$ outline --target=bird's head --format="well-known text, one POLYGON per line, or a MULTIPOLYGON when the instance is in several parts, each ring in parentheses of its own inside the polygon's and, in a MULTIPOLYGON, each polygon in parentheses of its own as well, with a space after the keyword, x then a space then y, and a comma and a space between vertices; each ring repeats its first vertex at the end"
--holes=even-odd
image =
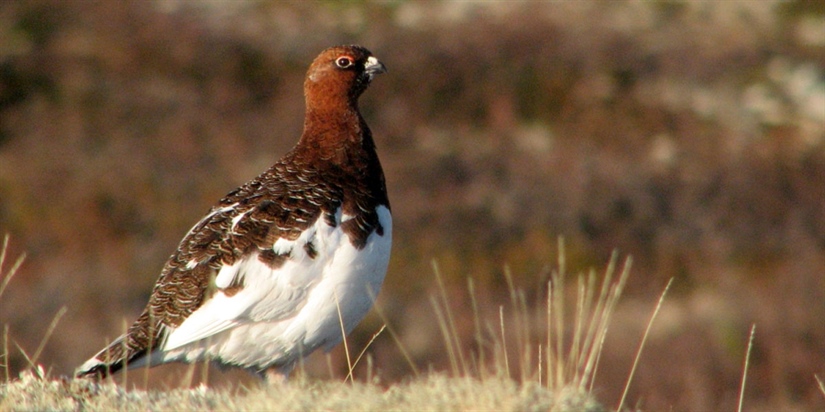
POLYGON ((316 105, 330 103, 329 99, 346 99, 346 103, 354 103, 367 87, 375 75, 387 72, 386 67, 365 48, 357 45, 335 46, 324 50, 312 63, 307 73, 304 87, 308 105, 316 105))

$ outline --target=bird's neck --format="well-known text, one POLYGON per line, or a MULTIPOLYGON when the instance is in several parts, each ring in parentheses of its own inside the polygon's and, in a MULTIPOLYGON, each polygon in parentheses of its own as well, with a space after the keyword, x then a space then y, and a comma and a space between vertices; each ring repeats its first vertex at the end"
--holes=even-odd
POLYGON ((299 150, 307 150, 315 152, 323 161, 341 164, 352 161, 352 157, 357 153, 362 153, 362 149, 367 149, 368 152, 374 150, 369 129, 361 116, 355 103, 343 103, 339 105, 328 104, 318 107, 309 106, 306 113, 303 133, 298 145, 299 150))

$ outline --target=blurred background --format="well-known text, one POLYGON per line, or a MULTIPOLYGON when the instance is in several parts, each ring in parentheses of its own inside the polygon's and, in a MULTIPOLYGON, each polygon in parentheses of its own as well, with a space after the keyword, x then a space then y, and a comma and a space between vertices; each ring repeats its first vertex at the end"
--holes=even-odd
MULTIPOLYGON (((28 365, 18 346, 32 356, 61 307, 67 309, 37 360, 56 375, 67 374, 125 328, 142 309, 164 262, 188 229, 224 194, 260 173, 296 143, 303 121, 302 80, 308 64, 323 48, 342 43, 364 44, 389 67, 360 101, 374 133, 387 178, 395 224, 393 257, 378 305, 419 369, 449 370, 449 362, 430 299, 439 293, 432 264, 438 265, 467 349, 474 349, 469 277, 482 320, 497 325, 499 306, 510 302, 505 270, 540 314, 549 273, 558 258, 557 238, 564 236, 570 271, 602 270, 614 249, 635 259, 632 274, 609 331, 595 385, 597 397, 611 407, 617 403, 647 321, 667 280, 676 279, 646 346, 628 402, 647 410, 730 410, 736 407, 749 328, 757 324, 744 406, 749 410, 823 410, 825 402, 813 376, 825 377, 825 1, 550 2, 289 2, 258 0, 128 0, 124 1, 6 0, 0 6, 0 234, 11 234, 9 260, 27 252, 25 263, 0 300, 0 321, 6 328, 12 377, 28 365)), ((369 348, 374 371, 386 385, 409 378, 413 372, 386 331, 369 348)), ((350 339, 350 347, 360 350, 385 321, 372 313, 350 339)), ((330 377, 324 354, 311 356, 306 373, 321 380, 330 377)), ((338 379, 345 375, 346 363, 338 347, 330 360, 338 379)), ((210 373, 212 385, 242 382, 249 377, 210 373)), ((545 320, 535 316, 535 340, 543 341, 545 320)), ((355 373, 365 377, 366 362, 355 373)))

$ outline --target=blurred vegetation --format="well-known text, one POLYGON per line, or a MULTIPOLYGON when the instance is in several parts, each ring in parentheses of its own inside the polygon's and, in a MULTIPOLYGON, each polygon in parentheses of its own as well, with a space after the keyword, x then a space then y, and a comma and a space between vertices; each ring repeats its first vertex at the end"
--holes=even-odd
MULTIPOLYGON (((297 141, 303 121, 302 79, 307 65, 321 49, 339 43, 361 43, 389 66, 360 103, 375 135, 387 177, 396 228, 390 272, 379 302, 418 363, 444 366, 429 300, 435 285, 430 261, 437 261, 459 308, 467 306, 466 277, 473 279, 480 310, 495 313, 509 297, 503 272, 506 265, 529 296, 542 296, 558 235, 567 238, 570 266, 582 268, 603 264, 614 248, 633 256, 637 265, 609 335, 597 385, 607 399, 617 399, 652 302, 670 277, 675 277, 674 292, 642 360, 630 398, 646 409, 708 410, 735 406, 749 325, 758 324, 745 405, 763 409, 823 408, 812 374, 825 375, 825 30, 822 2, 432 2, 325 2, 138 0, 115 1, 9 0, 0 4, 0 231, 12 234, 12 246, 29 257, 0 304, 0 319, 21 348, 35 348, 52 318, 64 305, 68 310, 41 356, 44 364, 66 374, 124 328, 145 303, 162 264, 190 226, 221 196, 263 170, 297 141)), ((392 339, 382 337, 370 349, 386 380, 409 374, 392 339)), ((352 339, 363 345, 382 322, 372 316, 352 339)), ((13 371, 27 366, 23 355, 10 359, 13 371)))

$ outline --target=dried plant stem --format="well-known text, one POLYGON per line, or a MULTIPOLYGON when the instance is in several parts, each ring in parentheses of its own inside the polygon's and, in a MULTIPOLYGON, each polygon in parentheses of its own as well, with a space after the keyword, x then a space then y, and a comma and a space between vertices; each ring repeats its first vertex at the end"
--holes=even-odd
POLYGON ((470 296, 473 318, 475 332, 474 335, 475 342, 478 348, 477 356, 472 358, 475 363, 474 369, 477 371, 482 379, 487 377, 485 350, 484 351, 485 341, 483 337, 481 323, 476 296, 474 284, 472 278, 468 276, 468 289, 470 296))
POLYGON ((648 323, 641 342, 638 349, 622 395, 618 406, 616 410, 620 411, 624 404, 631 383, 636 370, 644 347, 653 323, 662 306, 665 297, 673 281, 672 277, 665 287, 660 297, 652 315, 648 323))
POLYGON ((460 376, 460 371, 458 365, 458 361, 454 346, 453 341, 450 335, 449 327, 437 300, 434 296, 430 296, 431 304, 435 313, 438 325, 442 335, 450 363, 452 372, 454 376, 460 376))
POLYGON ((5 324, 4 328, 3 343, 3 356, 4 360, 3 362, 5 378, 5 382, 10 382, 10 376, 9 353, 8 349, 9 331, 9 326, 5 324))
POLYGON ((552 389, 554 386, 553 366, 555 361, 552 343, 552 316, 551 312, 552 304, 552 281, 548 281, 548 289, 546 309, 546 313, 547 323, 546 328, 547 332, 546 341, 547 348, 545 354, 547 366, 546 377, 546 387, 552 389))
MULTIPOLYGON (((122 335, 124 337, 121 341, 121 345, 122 353, 126 354, 128 351, 127 339, 126 338, 128 331, 128 324, 125 318, 122 321, 122 330, 124 331, 122 335)), ((125 363, 121 371, 121 380, 123 388, 128 388, 128 375, 129 377, 128 369, 129 369, 125 363)), ((105 347, 109 348, 108 347, 111 343, 107 342, 105 347)))
POLYGON ((462 374, 468 376, 469 372, 460 341, 460 338, 457 330, 447 294, 446 288, 435 260, 433 260, 432 264, 438 285, 441 298, 441 304, 443 305, 447 329, 447 334, 444 338, 452 341, 453 352, 451 352, 451 357, 454 353, 457 357, 457 363, 452 358, 450 362, 460 364, 462 374))
POLYGON ((31 360, 34 365, 39 358, 48 340, 51 336, 55 329, 59 321, 68 309, 64 306, 59 309, 57 313, 52 320, 44 336, 34 354, 31 360))
POLYGON ((820 390, 823 396, 824 398, 825 396, 825 384, 821 378, 815 374, 814 376, 820 390))
POLYGON ((388 319, 383 312, 380 306, 376 304, 374 308, 376 312, 382 320, 396 345, 412 371, 416 378, 420 376, 419 371, 412 359, 408 351, 393 328, 389 326, 388 319))
MULTIPOLYGON (((358 364, 367 350, 375 340, 386 328, 386 323, 373 335, 366 345, 358 355, 353 363, 352 367, 355 368, 358 364)), ((368 368, 368 372, 372 371, 368 368)))
MULTIPOLYGON (((0 296, 2 296, 6 288, 22 264, 26 257, 26 253, 22 253, 15 262, 3 276, 3 280, 0 284, 0 296)), ((0 271, 1 273, 4 266, 8 248, 9 236, 7 233, 4 237, 3 245, 0 248, 0 271)))
POLYGON ((508 357, 508 353, 506 341, 504 322, 504 307, 500 305, 499 310, 500 330, 502 342, 502 349, 504 360, 505 366, 505 372, 508 378, 510 377, 509 361, 508 357))
POLYGON ((348 368, 348 372, 347 376, 344 381, 345 382, 348 380, 353 381, 353 367, 347 342, 345 326, 343 320, 338 297, 336 292, 334 295, 335 299, 338 316, 342 334, 342 341, 344 348, 348 368))
POLYGON ((756 326, 757 325, 753 324, 750 331, 749 339, 745 357, 742 375, 742 379, 740 389, 738 407, 737 411, 741 412, 742 410, 744 399, 744 394, 746 385, 746 381, 749 364, 749 361, 754 339, 756 326))

